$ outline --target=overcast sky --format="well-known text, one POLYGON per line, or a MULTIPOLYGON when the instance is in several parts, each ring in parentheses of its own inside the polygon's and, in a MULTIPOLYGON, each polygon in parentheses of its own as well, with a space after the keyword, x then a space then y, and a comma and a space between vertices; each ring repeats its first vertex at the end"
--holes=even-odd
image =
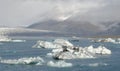
POLYGON ((39 21, 53 19, 61 21, 64 20, 68 19, 77 20, 81 20, 98 21, 119 21, 120 19, 120 0, 0 0, 0 26, 8 26, 12 27, 21 26, 26 26, 39 21))

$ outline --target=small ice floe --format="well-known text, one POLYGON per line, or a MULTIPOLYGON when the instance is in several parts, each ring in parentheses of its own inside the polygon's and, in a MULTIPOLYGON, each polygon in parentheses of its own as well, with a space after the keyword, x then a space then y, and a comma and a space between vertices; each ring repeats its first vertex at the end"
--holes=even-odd
POLYGON ((9 37, 5 37, 1 36, 3 37, 0 36, 0 42, 9 42, 13 39, 7 38, 9 37))
POLYGON ((41 57, 28 57, 30 58, 24 57, 26 58, 14 59, 1 59, 0 63, 1 61, 1 63, 10 64, 20 64, 33 65, 39 65, 37 64, 41 65, 45 62, 44 61, 41 57))
POLYGON ((11 40, 11 42, 26 42, 26 40, 11 40))
POLYGON ((15 40, 10 38, 6 36, 0 36, 0 42, 25 42, 27 40, 15 40))
POLYGON ((120 44, 120 38, 117 38, 115 45, 116 44, 120 44))
POLYGON ((40 41, 36 41, 38 42, 32 47, 35 48, 62 48, 62 46, 73 46, 72 43, 69 42, 69 41, 62 39, 57 39, 52 42, 44 41, 38 40, 40 41))
POLYGON ((111 38, 103 38, 96 40, 92 40, 92 42, 108 42, 116 44, 118 44, 118 43, 115 39, 111 38))
POLYGON ((72 67, 73 66, 72 63, 68 63, 64 61, 58 61, 56 62, 50 61, 46 64, 49 66, 54 67, 60 67, 58 68, 65 67, 72 67))
POLYGON ((109 64, 105 63, 92 63, 88 64, 88 66, 93 67, 103 66, 107 66, 109 64))

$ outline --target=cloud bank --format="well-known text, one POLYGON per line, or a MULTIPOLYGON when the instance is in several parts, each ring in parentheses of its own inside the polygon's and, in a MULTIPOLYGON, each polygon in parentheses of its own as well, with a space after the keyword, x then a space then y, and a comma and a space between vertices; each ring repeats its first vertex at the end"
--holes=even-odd
POLYGON ((119 4, 116 2, 120 0, 111 0, 107 1, 103 0, 0 0, 0 12, 1 10, 0 17, 0 26, 9 26, 13 27, 18 26, 26 26, 39 21, 53 19, 63 21, 61 20, 72 19, 76 19, 93 20, 93 21, 96 20, 100 19, 97 17, 100 16, 100 18, 108 19, 112 17, 114 17, 115 20, 119 18, 120 14, 119 16, 116 12, 120 11, 118 8, 119 4), (118 9, 113 9, 116 11, 112 11, 111 7, 117 8, 118 9), (108 8, 110 12, 106 11, 108 8), (103 11, 105 12, 102 12, 103 11), (92 16, 92 19, 91 18, 92 16))

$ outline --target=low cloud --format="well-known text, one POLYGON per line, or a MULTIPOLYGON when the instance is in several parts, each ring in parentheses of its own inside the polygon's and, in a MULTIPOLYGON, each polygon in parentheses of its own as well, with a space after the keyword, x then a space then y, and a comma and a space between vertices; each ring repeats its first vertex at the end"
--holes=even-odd
MULTIPOLYGON (((100 8, 104 7, 109 3, 103 0, 0 0, 0 12, 1 10, 0 16, 1 14, 0 18, 0 22, 1 24, 0 26, 22 26, 26 26, 39 21, 51 19, 62 20, 70 19, 69 18, 78 16, 77 18, 81 17, 82 16, 87 15, 89 11, 93 11, 100 8)), ((85 20, 86 18, 88 16, 85 16, 85 20)))

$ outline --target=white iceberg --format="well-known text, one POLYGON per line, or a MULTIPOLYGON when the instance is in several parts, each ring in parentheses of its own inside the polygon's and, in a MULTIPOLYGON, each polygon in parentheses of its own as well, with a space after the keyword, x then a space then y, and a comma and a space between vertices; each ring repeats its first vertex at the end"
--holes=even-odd
POLYGON ((4 36, 0 36, 0 42, 10 42, 12 39, 9 38, 4 36))
POLYGON ((116 44, 120 44, 120 38, 117 38, 115 45, 116 44))
POLYGON ((45 41, 40 41, 40 40, 32 47, 34 48, 38 47, 36 48, 61 48, 62 46, 58 44, 55 44, 51 42, 45 41))
POLYGON ((116 44, 119 44, 120 43, 119 40, 116 40, 112 38, 103 38, 96 40, 92 40, 92 42, 108 42, 116 44))
POLYGON ((73 47, 73 44, 68 41, 69 40, 61 39, 55 39, 53 43, 59 44, 63 46, 68 46, 73 47))
POLYGON ((25 42, 27 40, 18 40, 9 38, 8 36, 2 36, 4 35, 0 36, 0 42, 25 42))
POLYGON ((85 50, 93 54, 111 54, 112 53, 111 50, 110 50, 103 46, 98 46, 100 47, 94 48, 92 45, 88 47, 83 48, 85 49, 85 50))
POLYGON ((79 52, 75 51, 73 53, 68 51, 65 52, 53 53, 53 58, 56 59, 70 59, 83 58, 94 58, 96 57, 92 54, 91 54, 88 52, 82 49, 81 50, 77 51, 79 52))
POLYGON ((52 62, 54 61, 50 61, 46 64, 49 66, 54 67, 60 67, 58 68, 65 67, 72 67, 73 66, 72 63, 68 63, 64 61, 52 62))
POLYGON ((111 54, 112 53, 111 50, 108 49, 103 46, 100 46, 96 48, 92 47, 94 46, 90 46, 88 47, 84 47, 86 48, 80 47, 75 47, 71 48, 67 47, 69 48, 54 49, 53 50, 51 54, 51 57, 52 55, 54 59, 69 59, 82 58, 96 58, 96 57, 99 53, 100 55, 111 54))
POLYGON ((44 61, 41 57, 28 57, 30 58, 24 57, 26 58, 14 59, 1 59, 0 63, 1 61, 1 63, 10 64, 26 64, 30 65, 33 64, 35 65, 40 64, 38 65, 42 64, 41 65, 45 62, 44 61))
POLYGON ((55 59, 68 59, 83 58, 96 58, 96 55, 99 54, 103 55, 104 54, 111 54, 111 51, 105 47, 104 46, 100 46, 97 48, 92 47, 94 46, 84 47, 86 48, 80 47, 75 47, 73 44, 66 40, 62 39, 57 39, 52 42, 44 41, 38 41, 36 45, 32 47, 36 47, 37 46, 41 48, 41 47, 44 48, 54 48, 52 51, 52 53, 47 53, 48 56, 51 56, 55 59))
POLYGON ((57 39, 55 40, 54 41, 54 42, 43 41, 41 40, 37 41, 37 43, 32 47, 35 48, 62 48, 64 46, 73 46, 73 44, 66 40, 62 39, 57 39))
POLYGON ((114 42, 112 43, 117 42, 115 40, 111 38, 107 38, 106 40, 105 38, 106 42, 114 42))

